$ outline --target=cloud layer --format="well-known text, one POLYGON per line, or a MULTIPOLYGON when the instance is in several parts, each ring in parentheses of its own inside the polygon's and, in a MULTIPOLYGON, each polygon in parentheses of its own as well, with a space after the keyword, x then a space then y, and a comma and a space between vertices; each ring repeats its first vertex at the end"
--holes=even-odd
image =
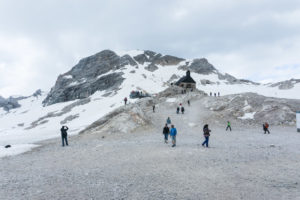
POLYGON ((233 0, 224 1, 218 0, 188 0, 184 1, 178 0, 151 1, 147 0, 111 0, 107 1, 91 0, 29 0, 25 1, 9 0, 0 0, 0 95, 22 94, 27 95, 39 88, 48 90, 53 86, 57 76, 67 71, 81 59, 104 49, 120 50, 147 49, 186 58, 205 57, 220 70, 241 78, 250 79, 256 81, 275 81, 293 78, 300 78, 300 12, 300 2, 296 0, 285 1, 257 0, 247 0, 243 1, 233 0))

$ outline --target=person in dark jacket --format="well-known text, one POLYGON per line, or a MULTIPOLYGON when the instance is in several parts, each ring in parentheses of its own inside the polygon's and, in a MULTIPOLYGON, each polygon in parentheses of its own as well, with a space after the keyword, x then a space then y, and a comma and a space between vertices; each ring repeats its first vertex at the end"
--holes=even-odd
POLYGON ((209 131, 208 124, 205 124, 203 128, 203 132, 205 140, 202 144, 203 147, 206 143, 206 147, 208 147, 210 133, 211 131, 210 129, 209 131))
POLYGON ((167 124, 165 124, 165 127, 163 129, 164 138, 166 145, 168 142, 169 128, 167 124))
POLYGON ((181 113, 184 114, 185 109, 184 108, 182 105, 181 109, 181 113))
POLYGON ((66 126, 62 126, 61 131, 62 142, 62 146, 65 146, 65 144, 64 144, 65 142, 68 147, 67 133, 68 127, 66 126))
POLYGON ((190 100, 187 101, 188 105, 189 107, 190 105, 190 100))
POLYGON ((175 125, 171 125, 170 135, 172 139, 172 147, 175 147, 176 145, 176 139, 177 131, 175 127, 173 126, 175 125))
POLYGON ((126 96, 124 99, 124 104, 126 105, 128 100, 126 96))
POLYGON ((180 108, 178 106, 177 109, 176 113, 179 114, 180 110, 180 108))
POLYGON ((152 108, 153 108, 153 112, 155 112, 155 105, 153 105, 152 108))

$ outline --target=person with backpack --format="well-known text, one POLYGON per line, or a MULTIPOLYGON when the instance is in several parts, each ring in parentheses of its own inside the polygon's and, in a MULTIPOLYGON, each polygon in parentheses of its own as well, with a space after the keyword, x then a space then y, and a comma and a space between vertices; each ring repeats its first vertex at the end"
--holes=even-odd
POLYGON ((264 134, 266 134, 268 132, 269 135, 270 133, 269 129, 268 131, 269 125, 266 121, 263 125, 264 134))
POLYGON ((180 108, 178 106, 177 109, 176 113, 179 114, 180 108))
POLYGON ((184 108, 182 105, 181 109, 181 113, 184 114, 185 109, 184 108))
POLYGON ((166 123, 165 126, 163 129, 164 138, 166 145, 168 142, 168 136, 170 131, 168 126, 166 123))
POLYGON ((167 125, 170 125, 171 123, 170 117, 168 117, 166 121, 167 125))
POLYGON ((232 129, 231 130, 231 125, 230 121, 227 121, 227 123, 226 132, 229 128, 230 132, 232 129))
POLYGON ((175 127, 173 126, 175 125, 171 125, 170 135, 172 139, 172 147, 175 147, 176 145, 176 139, 177 131, 175 127))
POLYGON ((63 147, 66 145, 64 144, 65 142, 68 147, 67 133, 68 127, 66 126, 62 126, 61 130, 62 144, 63 147))
POLYGON ((206 147, 208 147, 209 139, 211 130, 209 130, 208 125, 209 124, 205 124, 203 128, 203 133, 205 140, 202 144, 202 146, 206 145, 206 147))
POLYGON ((127 103, 127 97, 125 97, 124 100, 125 106, 127 103))

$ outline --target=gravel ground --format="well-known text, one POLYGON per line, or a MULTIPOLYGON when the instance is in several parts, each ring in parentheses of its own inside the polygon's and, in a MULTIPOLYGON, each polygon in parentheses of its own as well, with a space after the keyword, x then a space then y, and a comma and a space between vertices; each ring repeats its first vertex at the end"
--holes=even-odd
POLYGON ((17 199, 55 199, 59 200, 70 199, 150 199, 244 199, 300 199, 300 134, 295 132, 295 128, 287 127, 271 127, 271 135, 262 134, 261 126, 255 127, 248 127, 232 122, 233 132, 225 132, 226 120, 224 118, 224 127, 220 126, 220 121, 215 124, 213 119, 209 118, 210 113, 203 108, 200 101, 192 101, 192 107, 186 106, 186 114, 175 115, 175 105, 168 103, 157 105, 157 113, 152 113, 148 108, 148 114, 154 125, 153 129, 141 130, 125 135, 118 134, 112 135, 87 134, 69 137, 70 146, 64 148, 60 146, 60 139, 50 140, 41 143, 42 147, 18 156, 4 158, 0 159, 0 199, 12 200, 17 199), (169 115, 178 130, 177 145, 174 149, 170 144, 164 144, 162 130, 165 120, 169 115), (205 122, 210 122, 212 132, 210 142, 210 148, 204 148, 200 145, 203 139, 201 130, 205 122))

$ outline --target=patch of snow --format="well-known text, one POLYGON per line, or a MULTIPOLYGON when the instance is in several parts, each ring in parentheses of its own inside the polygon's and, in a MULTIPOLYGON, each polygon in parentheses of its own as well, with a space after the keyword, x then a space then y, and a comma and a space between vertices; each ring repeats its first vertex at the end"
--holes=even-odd
POLYGON ((9 148, 5 148, 4 146, 0 146, 0 157, 3 157, 16 155, 29 151, 34 148, 38 147, 40 145, 30 144, 15 144, 13 145, 9 148))
POLYGON ((244 116, 240 117, 237 118, 241 119, 254 119, 254 116, 256 112, 251 112, 253 113, 245 113, 244 116))
POLYGON ((169 98, 165 101, 171 103, 172 103, 176 102, 176 98, 169 98))
POLYGON ((68 79, 72 79, 74 77, 71 75, 66 75, 64 76, 63 77, 63 78, 68 79))

